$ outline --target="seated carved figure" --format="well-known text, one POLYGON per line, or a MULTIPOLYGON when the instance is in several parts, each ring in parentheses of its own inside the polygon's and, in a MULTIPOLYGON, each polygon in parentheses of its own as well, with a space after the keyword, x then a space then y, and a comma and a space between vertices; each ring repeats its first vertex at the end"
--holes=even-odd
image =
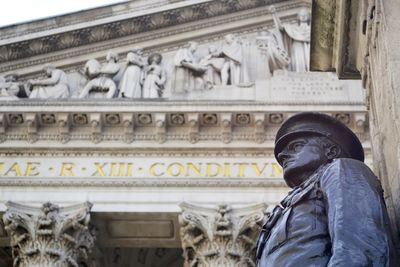
POLYGON ((20 91, 20 85, 16 80, 18 75, 14 74, 9 74, 4 76, 5 77, 0 76, 0 100, 15 100, 19 99, 17 96, 20 91))
POLYGON ((92 79, 88 82, 79 95, 79 98, 85 98, 89 97, 94 98, 112 98, 115 96, 117 88, 116 84, 112 78, 120 71, 120 66, 117 62, 119 57, 111 51, 108 53, 106 58, 107 62, 102 66, 96 59, 92 59, 87 62, 85 66, 85 74, 92 79))
POLYGON ((203 76, 204 81, 205 80, 207 88, 210 89, 215 85, 221 85, 222 81, 221 80, 221 72, 225 63, 225 58, 220 56, 218 52, 218 48, 214 45, 210 45, 208 48, 208 55, 201 59, 199 63, 200 65, 205 66, 206 70, 203 76))
POLYGON ((388 217, 379 180, 364 163, 364 152, 361 144, 355 134, 343 124, 328 115, 307 112, 294 115, 282 125, 277 134, 275 144, 275 157, 282 167, 285 181, 293 189, 281 203, 275 207, 268 220, 263 227, 257 243, 258 267, 281 266, 386 266, 395 266, 388 217))
POLYGON ((206 66, 200 65, 195 55, 195 51, 196 53, 198 47, 198 43, 190 41, 186 47, 179 49, 174 57, 174 61, 175 69, 173 80, 173 85, 174 93, 184 93, 191 92, 197 90, 204 89, 204 82, 202 77, 206 71, 206 66))
POLYGON ((29 98, 40 98, 49 99, 68 98, 70 94, 69 95, 69 90, 67 77, 65 73, 61 70, 54 67, 53 65, 47 64, 43 68, 48 78, 43 79, 39 79, 29 80, 28 83, 29 90, 31 91, 29 94, 29 98))

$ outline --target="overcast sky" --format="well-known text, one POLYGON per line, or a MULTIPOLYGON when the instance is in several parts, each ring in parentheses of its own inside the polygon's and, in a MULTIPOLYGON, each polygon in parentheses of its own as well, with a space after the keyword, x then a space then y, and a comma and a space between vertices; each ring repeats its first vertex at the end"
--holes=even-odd
POLYGON ((17 23, 29 21, 52 16, 74 12, 95 7, 102 6, 119 2, 124 2, 124 0, 1 0, 0 17, 0 27, 3 26, 17 23))

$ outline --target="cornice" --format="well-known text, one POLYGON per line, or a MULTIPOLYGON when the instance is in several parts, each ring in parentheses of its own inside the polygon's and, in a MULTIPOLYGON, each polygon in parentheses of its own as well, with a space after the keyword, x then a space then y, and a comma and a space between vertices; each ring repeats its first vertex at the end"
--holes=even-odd
POLYGON ((206 188, 285 188, 287 187, 283 179, 274 178, 264 179, 258 179, 254 178, 250 179, 230 178, 229 179, 223 178, 212 178, 214 179, 207 178, 204 179, 200 178, 192 179, 173 178, 153 179, 145 178, 141 179, 123 178, 86 178, 82 179, 78 178, 68 178, 64 177, 61 179, 31 178, 4 178, 0 179, 0 186, 19 187, 23 186, 36 187, 47 187, 62 186, 63 188, 72 187, 76 188, 81 187, 134 187, 158 188, 160 187, 197 188, 201 187, 206 188))
POLYGON ((184 111, 194 111, 193 107, 207 110, 224 111, 233 111, 240 106, 242 110, 257 111, 255 110, 264 111, 284 110, 291 111, 301 111, 301 107, 293 107, 291 106, 315 105, 317 109, 321 106, 332 106, 326 110, 349 109, 356 111, 366 111, 365 102, 359 101, 338 101, 326 103, 305 101, 287 101, 283 102, 277 101, 256 101, 234 100, 198 100, 194 101, 188 100, 166 100, 161 99, 153 100, 142 100, 118 98, 110 100, 100 99, 70 99, 66 100, 42 99, 21 99, 14 101, 2 101, 0 107, 0 112, 11 111, 19 112, 28 111, 39 111, 46 107, 46 111, 60 112, 76 108, 81 111, 105 110, 110 111, 139 111, 144 109, 151 109, 154 111, 172 111, 177 108, 184 111), (347 105, 352 107, 344 108, 347 105), (338 106, 336 109, 334 106, 338 106))
MULTIPOLYGON (((0 107, 0 141, 3 147, 15 146, 19 143, 24 144, 47 143, 47 145, 54 143, 62 146, 68 143, 75 146, 82 146, 82 141, 96 145, 100 143, 115 143, 115 147, 123 146, 127 144, 142 145, 148 142, 162 146, 171 142, 182 147, 210 141, 221 143, 225 146, 237 144, 244 142, 248 145, 265 144, 271 145, 278 127, 288 118, 294 114, 303 110, 282 111, 282 109, 266 111, 264 106, 259 109, 253 105, 247 109, 245 105, 227 106, 225 110, 221 105, 205 105, 201 107, 191 106, 184 107, 175 105, 167 109, 161 106, 158 110, 151 107, 134 107, 125 108, 118 106, 117 110, 97 105, 90 110, 85 105, 81 109, 69 107, 59 107, 48 108, 40 105, 37 110, 28 105, 26 109, 12 109, 8 107, 0 107)), ((363 141, 369 140, 368 133, 367 114, 365 110, 354 110, 326 111, 313 109, 336 117, 355 131, 363 141)))

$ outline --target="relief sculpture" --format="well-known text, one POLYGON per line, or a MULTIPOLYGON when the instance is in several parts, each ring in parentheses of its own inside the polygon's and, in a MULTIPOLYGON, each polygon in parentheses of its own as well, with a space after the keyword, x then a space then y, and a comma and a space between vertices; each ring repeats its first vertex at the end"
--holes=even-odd
POLYGON ((146 77, 145 78, 143 86, 143 98, 159 98, 163 96, 164 85, 166 81, 166 73, 160 65, 162 60, 162 56, 158 53, 154 53, 148 57, 148 65, 145 72, 146 77))
POLYGON ((298 14, 298 24, 283 24, 278 16, 277 16, 275 7, 271 5, 270 10, 271 14, 272 13, 275 25, 275 29, 276 30, 272 31, 280 47, 284 47, 289 55, 291 60, 290 59, 289 69, 290 71, 303 72, 310 70, 310 36, 311 32, 310 19, 310 15, 307 9, 301 9, 298 14))
POLYGON ((18 82, 17 83, 17 78, 16 74, 11 74, 4 76, 5 77, 0 76, 0 99, 3 100, 14 100, 18 99, 17 95, 19 94, 20 90, 20 86, 18 82))
POLYGON ((268 81, 275 77, 274 72, 280 70, 279 74, 290 75, 286 72, 309 72, 310 44, 310 13, 305 9, 301 9, 298 14, 296 23, 282 22, 278 15, 274 6, 270 6, 268 10, 272 13, 273 24, 272 28, 265 27, 262 31, 246 33, 227 32, 215 38, 203 41, 190 41, 174 51, 166 51, 164 55, 149 47, 150 51, 146 54, 144 48, 135 46, 127 50, 126 58, 120 62, 117 54, 112 51, 108 52, 104 63, 98 59, 89 59, 81 69, 71 70, 67 73, 56 67, 46 63, 43 69, 48 77, 27 80, 18 83, 8 74, 2 74, 0 81, 1 94, 0 101, 12 101, 24 98, 57 99, 71 98, 75 99, 98 98, 110 99, 114 98, 141 99, 151 98, 180 99, 219 99, 250 100, 254 94, 252 90, 257 90, 256 81, 268 81), (245 91, 244 87, 253 88, 245 91))
POLYGON ((102 66, 96 59, 92 59, 87 62, 85 66, 85 72, 91 80, 88 82, 79 95, 79 98, 113 98, 116 92, 117 88, 116 84, 112 78, 118 73, 120 69, 120 65, 118 63, 118 56, 113 51, 109 51, 106 58, 107 62, 102 66))
POLYGON ((135 48, 130 52, 128 52, 126 60, 126 70, 125 70, 121 81, 119 87, 119 96, 125 98, 123 97, 132 98, 138 98, 142 97, 142 87, 144 79, 144 73, 143 68, 146 64, 146 63, 142 56, 143 54, 143 48, 135 48))
POLYGON ((43 79, 33 79, 28 81, 29 91, 28 89, 29 98, 42 98, 46 99, 69 98, 69 93, 68 80, 66 74, 62 70, 55 68, 52 64, 47 64, 42 68, 46 74, 47 78, 43 79))

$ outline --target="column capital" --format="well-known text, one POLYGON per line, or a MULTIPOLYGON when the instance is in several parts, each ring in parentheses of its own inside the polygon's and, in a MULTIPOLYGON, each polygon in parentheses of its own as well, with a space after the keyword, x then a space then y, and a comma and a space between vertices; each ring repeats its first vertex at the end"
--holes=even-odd
POLYGON ((89 202, 67 207, 60 207, 51 203, 46 203, 39 207, 34 207, 11 202, 6 203, 7 210, 3 217, 5 229, 10 237, 14 261, 14 266, 25 267, 58 267, 81 266, 89 260, 89 256, 94 243, 94 237, 89 230, 90 212, 92 206, 89 202))
POLYGON ((265 216, 266 204, 259 204, 245 207, 235 208, 226 204, 220 204, 215 207, 207 207, 195 205, 183 202, 180 206, 182 210, 179 220, 181 227, 180 233, 184 252, 185 266, 218 266, 222 267, 235 266, 255 266, 255 248, 256 240, 265 216))

